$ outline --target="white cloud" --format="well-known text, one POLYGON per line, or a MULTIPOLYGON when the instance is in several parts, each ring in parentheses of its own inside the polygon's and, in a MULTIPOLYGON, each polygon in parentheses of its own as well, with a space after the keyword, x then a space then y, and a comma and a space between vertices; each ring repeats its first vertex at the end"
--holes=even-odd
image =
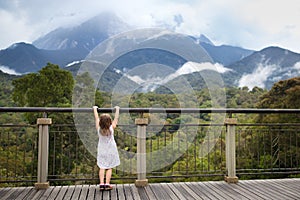
POLYGON ((239 81, 239 87, 242 87, 247 86, 250 90, 256 86, 261 88, 265 88, 265 83, 270 75, 275 71, 278 70, 278 66, 274 65, 268 65, 264 66, 263 64, 259 64, 255 70, 251 74, 247 74, 243 75, 241 79, 239 81))
POLYGON ((13 75, 21 75, 21 74, 16 72, 16 71, 5 66, 0 65, 0 70, 5 73, 13 75))
POLYGON ((4 10, 0 10, 0 25, 1 29, 0 42, 0 49, 9 47, 11 44, 22 41, 24 42, 28 42, 30 37, 31 37, 32 32, 28 27, 23 19, 24 18, 19 18, 12 13, 4 10))
POLYGON ((152 27, 157 25, 166 24, 181 33, 196 35, 204 34, 210 38, 216 44, 227 44, 236 45, 252 49, 259 50, 267 46, 274 45, 289 49, 293 51, 300 52, 300 48, 298 44, 300 32, 300 6, 297 0, 276 1, 268 0, 255 0, 251 1, 235 0, 213 0, 209 1, 197 0, 188 1, 186 0, 178 0, 174 1, 168 0, 130 0, 126 1, 116 0, 105 1, 83 0, 68 0, 62 1, 54 0, 45 2, 37 0, 30 0, 24 1, 12 0, 0 2, 0 24, 1 28, 0 49, 5 48, 15 42, 20 41, 32 41, 42 35, 47 33, 57 27, 75 24, 83 21, 104 10, 110 10, 115 11, 124 21, 139 27, 152 27), (181 16, 181 23, 176 22, 174 16, 181 16))
POLYGON ((231 69, 226 68, 220 64, 218 63, 214 64, 210 63, 204 63, 186 62, 182 67, 178 69, 175 73, 171 74, 164 79, 164 83, 176 78, 181 75, 189 74, 206 70, 212 70, 216 71, 220 73, 225 73, 226 71, 230 71, 231 69))
POLYGON ((300 72, 300 62, 298 62, 294 65, 294 69, 299 70, 299 74, 300 72))
POLYGON ((176 78, 182 75, 190 74, 195 72, 199 72, 205 70, 213 70, 218 72, 221 73, 231 70, 231 69, 226 68, 220 64, 204 63, 186 62, 186 63, 176 70, 167 66, 163 65, 152 64, 148 65, 143 65, 135 68, 130 71, 125 73, 124 75, 128 78, 137 83, 142 85, 147 88, 155 89, 158 85, 163 85, 176 78), (143 71, 148 73, 143 74, 142 69, 143 71), (136 70, 138 75, 135 74, 136 70))

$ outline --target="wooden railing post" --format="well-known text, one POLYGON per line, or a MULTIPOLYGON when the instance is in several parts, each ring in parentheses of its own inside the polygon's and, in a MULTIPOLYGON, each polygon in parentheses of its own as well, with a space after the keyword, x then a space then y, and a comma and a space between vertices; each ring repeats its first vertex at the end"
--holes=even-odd
POLYGON ((49 143, 49 125, 53 123, 51 118, 37 118, 37 123, 39 131, 39 135, 38 152, 38 166, 37 183, 35 183, 35 188, 38 189, 47 189, 49 186, 49 182, 47 181, 48 171, 48 157, 49 151, 48 153, 49 143))
POLYGON ((225 119, 226 131, 225 141, 226 143, 226 162, 227 176, 225 176, 225 181, 229 183, 236 183, 238 182, 238 178, 236 175, 236 151, 235 134, 235 130, 237 123, 237 119, 235 118, 227 118, 225 119))
POLYGON ((137 124, 137 180, 135 181, 135 185, 138 187, 143 187, 148 185, 148 179, 146 179, 146 127, 148 124, 148 118, 137 118, 135 121, 136 126, 137 124))

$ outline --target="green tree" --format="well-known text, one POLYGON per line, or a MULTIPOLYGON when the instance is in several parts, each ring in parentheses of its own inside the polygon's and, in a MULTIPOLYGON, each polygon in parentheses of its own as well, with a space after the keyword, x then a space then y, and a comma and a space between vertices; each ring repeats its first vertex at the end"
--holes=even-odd
POLYGON ((300 108, 300 77, 297 77, 286 80, 280 81, 274 84, 270 91, 264 95, 262 97, 258 105, 259 108, 300 108))
POLYGON ((13 91, 13 100, 20 106, 39 107, 52 106, 56 106, 70 104, 73 90, 74 82, 71 72, 62 69, 57 65, 49 63, 37 73, 31 73, 13 81, 14 90, 13 91))
MULTIPOLYGON (((18 106, 33 107, 71 107, 71 103, 74 84, 74 80, 71 72, 62 69, 57 65, 49 63, 38 72, 25 75, 17 79, 13 80, 13 99, 18 106)), ((75 154, 68 154, 65 152, 75 152, 76 146, 76 134, 68 134, 76 131, 73 125, 73 118, 72 113, 48 113, 47 117, 52 118, 52 123, 49 136, 50 137, 50 141, 56 141, 55 146, 51 142, 49 147, 50 155, 56 155, 49 157, 49 163, 54 163, 53 160, 57 163, 63 163, 64 166, 69 166, 62 169, 61 170, 57 164, 54 170, 51 174, 55 174, 68 173, 72 170, 74 164, 72 161, 75 154), (72 124, 69 126, 63 127, 57 124, 72 124), (68 144, 64 141, 69 141, 69 144, 68 144)), ((35 124, 38 117, 42 117, 42 113, 24 113, 28 123, 35 124)), ((54 168, 50 166, 51 171, 54 168)))
POLYGON ((99 90, 95 90, 94 84, 94 80, 91 77, 88 72, 75 76, 75 84, 73 92, 73 105, 77 107, 91 107, 94 105, 96 105, 100 107, 103 106, 104 101, 103 96, 99 90), (91 103, 95 103, 92 106, 91 103), (95 102, 91 101, 94 100, 95 102))

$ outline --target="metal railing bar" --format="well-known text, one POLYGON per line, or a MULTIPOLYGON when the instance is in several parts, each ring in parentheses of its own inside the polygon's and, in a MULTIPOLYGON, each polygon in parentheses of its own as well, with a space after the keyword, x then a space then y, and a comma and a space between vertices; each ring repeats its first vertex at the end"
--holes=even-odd
MULTIPOLYGON (((266 109, 246 108, 248 109, 242 108, 120 108, 120 113, 125 113, 123 112, 130 113, 230 113, 228 114, 235 113, 250 113, 254 114, 261 113, 269 114, 290 113, 300 113, 300 109, 266 109)), ((92 108, 66 108, 60 107, 62 108, 54 107, 0 107, 0 112, 47 112, 45 113, 54 112, 92 112, 92 108)), ((98 108, 98 112, 113 112, 115 108, 98 108)))

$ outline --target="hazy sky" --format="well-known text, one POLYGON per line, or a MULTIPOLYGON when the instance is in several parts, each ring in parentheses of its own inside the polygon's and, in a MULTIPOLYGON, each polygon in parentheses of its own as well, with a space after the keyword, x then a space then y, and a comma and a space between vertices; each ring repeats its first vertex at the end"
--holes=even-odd
POLYGON ((106 3, 101 0, 52 0, 48 1, 36 0, 0 0, 0 49, 6 48, 12 44, 21 41, 30 43, 39 37, 60 26, 70 26, 81 22, 99 13, 104 10, 109 10, 113 11, 124 20, 128 23, 140 27, 150 27, 159 24, 166 24, 170 26, 175 27, 177 32, 193 35, 197 35, 204 34, 217 45, 226 44, 239 46, 250 49, 259 50, 270 45, 279 46, 300 53, 300 6, 299 1, 295 0, 276 1, 272 0, 150 0, 109 0, 106 3))

